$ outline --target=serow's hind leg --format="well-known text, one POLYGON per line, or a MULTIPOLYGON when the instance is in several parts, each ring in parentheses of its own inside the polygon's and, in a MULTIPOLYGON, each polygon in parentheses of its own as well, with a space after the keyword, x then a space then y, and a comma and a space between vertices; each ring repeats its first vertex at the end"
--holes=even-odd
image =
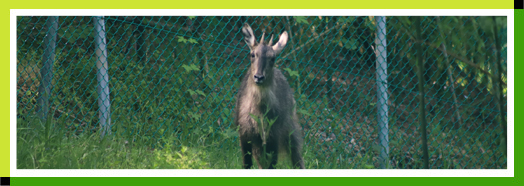
POLYGON ((298 140, 297 137, 298 136, 292 135, 291 139, 290 150, 292 163, 294 168, 296 168, 305 169, 304 164, 303 158, 301 154, 301 145, 299 142, 302 140, 298 140))
POLYGON ((243 161, 243 168, 248 169, 250 169, 251 168, 253 164, 252 159, 252 145, 246 140, 242 140, 241 138, 241 145, 243 161))
POLYGON ((271 158, 270 164, 268 168, 271 169, 275 169, 275 167, 278 162, 278 150, 279 148, 278 143, 272 143, 266 147, 266 158, 268 154, 269 156, 270 154, 271 158))

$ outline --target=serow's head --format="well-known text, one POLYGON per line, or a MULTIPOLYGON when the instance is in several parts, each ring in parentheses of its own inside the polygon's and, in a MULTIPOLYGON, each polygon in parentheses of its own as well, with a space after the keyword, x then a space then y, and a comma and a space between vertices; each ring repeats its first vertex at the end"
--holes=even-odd
POLYGON ((270 40, 267 44, 264 40, 265 32, 262 36, 259 43, 256 43, 255 37, 253 31, 250 26, 246 23, 242 29, 244 35, 244 39, 250 49, 249 57, 251 61, 251 69, 253 76, 249 77, 258 85, 264 85, 268 80, 268 79, 272 78, 276 55, 277 56, 287 44, 288 36, 287 32, 284 31, 280 36, 279 40, 276 44, 272 45, 273 35, 272 35, 270 40))

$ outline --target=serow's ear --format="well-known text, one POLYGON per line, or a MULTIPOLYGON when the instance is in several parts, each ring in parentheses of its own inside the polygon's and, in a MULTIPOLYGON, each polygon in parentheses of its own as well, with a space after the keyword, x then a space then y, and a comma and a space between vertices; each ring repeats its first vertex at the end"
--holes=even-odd
POLYGON ((286 31, 282 33, 278 42, 274 45, 272 47, 275 52, 275 54, 279 54, 283 49, 286 45, 288 40, 288 35, 286 31))
POLYGON ((245 23, 242 29, 242 32, 244 36, 244 40, 246 43, 252 50, 255 45, 255 37, 253 31, 250 26, 246 23, 245 23))

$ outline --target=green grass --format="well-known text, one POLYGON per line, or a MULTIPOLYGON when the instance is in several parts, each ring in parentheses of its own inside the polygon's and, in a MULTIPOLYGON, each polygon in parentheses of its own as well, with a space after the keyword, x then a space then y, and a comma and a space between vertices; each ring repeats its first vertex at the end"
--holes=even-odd
POLYGON ((202 139, 202 135, 186 138, 192 142, 188 147, 175 136, 165 136, 155 144, 151 144, 146 139, 134 139, 115 134, 102 138, 96 133, 90 134, 84 133, 70 137, 64 136, 63 130, 54 127, 56 123, 52 121, 48 122, 42 122, 36 118, 31 118, 26 121, 19 120, 17 130, 17 168, 22 169, 154 169, 223 168, 240 168, 239 161, 231 161, 240 159, 239 153, 225 150, 225 148, 231 148, 235 146, 231 139, 226 139, 209 143, 202 139), (153 148, 152 145, 159 146, 163 144, 163 148, 153 148), (46 132, 49 126, 54 128, 46 132))
MULTIPOLYGON (((63 121, 55 120, 42 121, 35 117, 28 117, 17 120, 17 169, 24 169, 240 169, 242 160, 236 130, 217 131, 195 128, 183 138, 182 132, 164 136, 159 140, 127 134, 117 130, 104 138, 99 137, 99 132, 89 133, 81 133, 77 135, 66 135, 68 129, 63 128, 63 121)), ((430 168, 454 169, 459 168, 506 168, 506 163, 498 146, 488 147, 474 138, 480 134, 463 132, 469 134, 473 139, 450 137, 444 137, 441 133, 455 132, 451 130, 435 134, 440 134, 435 136, 430 134, 430 162, 430 168), (477 155, 478 151, 485 151, 477 155), (442 145, 442 143, 455 145, 442 145)), ((352 148, 348 148, 344 142, 322 140, 306 135, 306 143, 303 150, 305 165, 306 169, 361 169, 378 168, 377 159, 379 147, 373 145, 373 141, 363 136, 360 140, 365 143, 351 141, 352 148)), ((422 159, 417 153, 419 144, 416 139, 403 139, 391 136, 390 146, 391 168, 417 168, 422 167, 422 159)), ((277 168, 289 169, 291 164, 288 157, 281 157, 277 168)), ((393 131, 400 131, 394 127, 393 131)))

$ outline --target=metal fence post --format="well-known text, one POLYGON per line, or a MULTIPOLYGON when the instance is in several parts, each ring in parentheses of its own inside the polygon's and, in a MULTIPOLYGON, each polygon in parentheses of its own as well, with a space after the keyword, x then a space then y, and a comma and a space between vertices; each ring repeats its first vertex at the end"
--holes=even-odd
MULTIPOLYGON (((496 65, 494 69, 496 69, 495 73, 494 73, 498 79, 497 83, 493 85, 498 85, 498 88, 495 88, 495 86, 493 86, 495 90, 495 95, 497 95, 499 100, 500 101, 496 101, 497 105, 496 103, 497 108, 500 112, 499 116, 503 132, 503 137, 504 137, 503 141, 504 145, 504 155, 507 155, 507 123, 506 119, 504 115, 505 111, 502 104, 504 103, 504 97, 503 92, 504 88, 501 82, 502 82, 503 72, 502 68, 501 55, 501 49, 500 40, 498 37, 498 30, 496 24, 494 24, 493 34, 495 42, 495 49, 496 58, 495 56, 496 61, 495 65, 496 65)), ((492 17, 494 23, 497 23, 496 18, 497 17, 492 17)))
MULTIPOLYGON (((429 158, 427 142, 427 127, 425 107, 426 106, 425 101, 425 90, 424 86, 425 82, 424 74, 425 76, 423 57, 423 47, 420 41, 416 43, 416 50, 417 68, 419 93, 418 98, 419 96, 419 116, 420 128, 419 128, 421 135, 422 146, 423 158, 423 169, 429 169, 429 158)), ((422 40, 422 27, 421 29, 422 16, 417 16, 415 21, 416 35, 417 33, 416 40, 422 40)))
POLYGON ((385 16, 377 16, 376 19, 377 23, 376 38, 375 42, 376 46, 375 50, 376 60, 376 72, 377 94, 377 105, 378 123, 379 127, 378 136, 381 146, 379 156, 380 164, 380 168, 384 169, 388 168, 389 156, 388 119, 388 103, 387 70, 387 59, 386 61, 387 54, 386 45, 387 47, 386 36, 386 20, 385 16))
POLYGON ((108 68, 107 56, 106 43, 106 37, 104 17, 100 16, 94 16, 95 37, 96 55, 96 66, 98 71, 97 76, 98 85, 97 88, 98 97, 99 113, 99 118, 101 129, 101 135, 102 137, 107 134, 111 134, 110 125, 111 127, 110 108, 109 81, 108 83, 109 76, 107 72, 108 68))
POLYGON ((46 119, 48 114, 50 105, 49 104, 49 99, 51 87, 51 83, 53 75, 53 66, 55 59, 56 38, 57 34, 58 26, 58 16, 51 16, 47 18, 46 27, 47 32, 45 36, 44 43, 44 51, 42 59, 42 63, 43 65, 40 71, 41 77, 41 82, 38 90, 39 94, 38 101, 38 114, 41 119, 46 119))

